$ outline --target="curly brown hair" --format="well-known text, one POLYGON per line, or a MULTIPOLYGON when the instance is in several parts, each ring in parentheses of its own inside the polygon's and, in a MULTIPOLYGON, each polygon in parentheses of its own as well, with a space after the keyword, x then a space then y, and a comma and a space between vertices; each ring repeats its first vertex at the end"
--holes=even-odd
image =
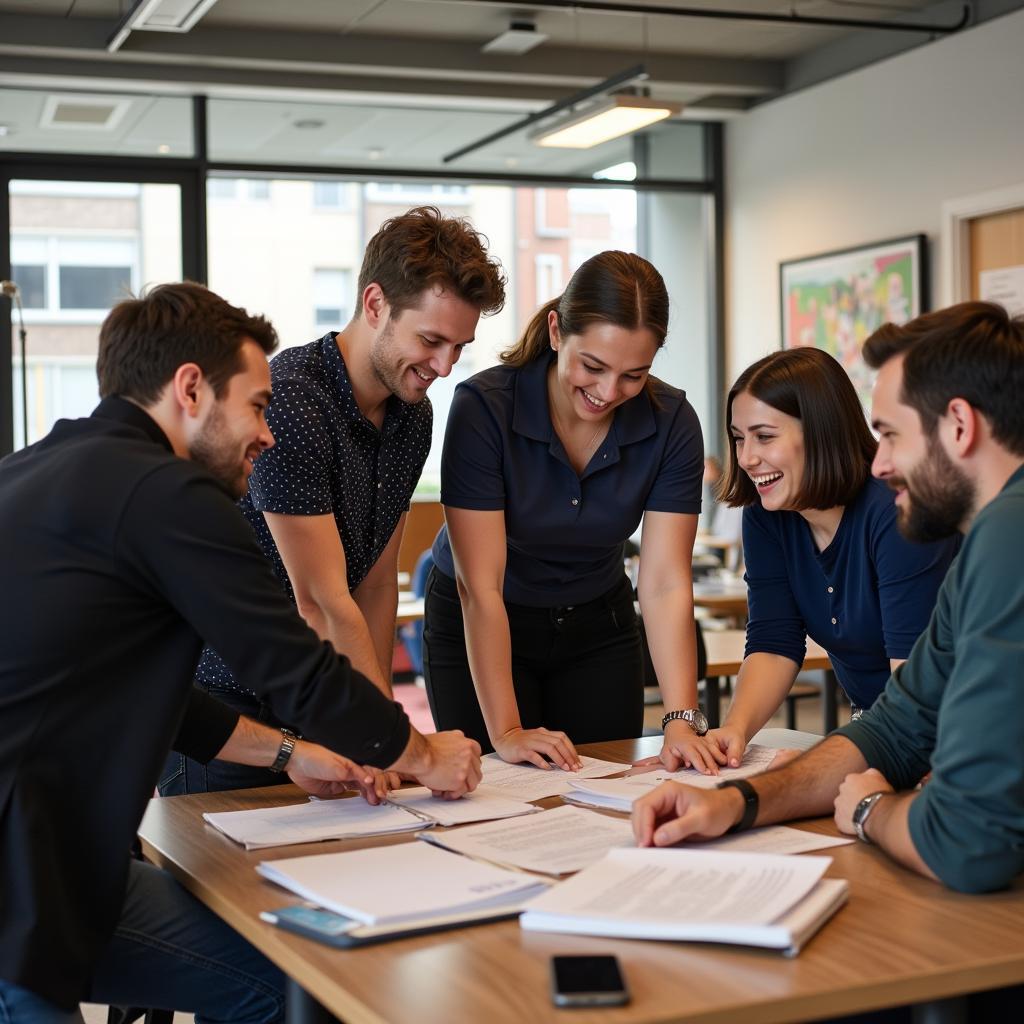
POLYGON ((485 314, 498 313, 505 303, 505 275, 499 262, 487 253, 487 239, 462 218, 445 217, 435 206, 423 206, 386 220, 366 247, 358 282, 358 291, 360 298, 369 284, 377 282, 394 315, 416 305, 425 290, 436 287, 449 291, 485 314))

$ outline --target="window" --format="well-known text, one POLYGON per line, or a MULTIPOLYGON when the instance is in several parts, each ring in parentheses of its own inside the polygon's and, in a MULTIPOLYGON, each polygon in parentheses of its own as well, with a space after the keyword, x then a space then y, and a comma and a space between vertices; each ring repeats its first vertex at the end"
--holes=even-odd
POLYGON ((13 278, 22 290, 27 319, 37 322, 44 320, 97 322, 113 303, 133 293, 137 285, 138 245, 134 237, 121 239, 32 235, 25 234, 12 237, 11 256, 13 278))
POLYGON ((313 277, 314 322, 317 327, 340 327, 347 323, 350 317, 351 285, 352 272, 347 269, 314 269, 313 277))
POLYGON ((354 206, 354 186, 346 182, 317 180, 313 182, 313 204, 316 209, 344 211, 351 210, 354 206))
POLYGON ((538 306, 543 304, 561 294, 564 285, 563 276, 563 261, 560 255, 548 253, 538 253, 535 257, 536 298, 538 306))
POLYGON ((254 179, 215 177, 210 177, 207 181, 207 195, 210 200, 265 201, 270 199, 270 180, 263 178, 254 179))
POLYGON ((433 202, 448 205, 470 203, 471 199, 468 186, 451 184, 407 182, 374 182, 366 184, 366 199, 371 202, 397 202, 409 204, 417 202, 433 202))
POLYGON ((22 264, 11 264, 12 280, 20 287, 23 309, 45 309, 48 305, 46 290, 46 266, 22 264))

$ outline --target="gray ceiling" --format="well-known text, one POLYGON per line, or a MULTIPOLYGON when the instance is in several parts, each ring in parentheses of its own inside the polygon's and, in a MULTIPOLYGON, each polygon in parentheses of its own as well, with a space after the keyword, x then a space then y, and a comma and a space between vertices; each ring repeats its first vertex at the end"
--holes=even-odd
MULTIPOLYGON (((746 106, 929 40, 925 33, 693 18, 658 13, 545 10, 526 4, 443 0, 218 0, 188 34, 133 31, 114 53, 107 45, 135 0, 0 0, 0 90, 49 89, 192 94, 200 91, 227 105, 218 114, 240 160, 256 145, 307 148, 309 162, 352 161, 360 151, 381 146, 368 135, 420 137, 400 158, 434 164, 439 154, 640 62, 646 66, 652 95, 686 104, 683 116, 706 120, 738 115, 746 106), (484 54, 480 47, 526 13, 549 39, 523 56, 484 54), (299 116, 322 118, 333 127, 360 126, 350 153, 343 132, 335 132, 332 151, 317 148, 313 137, 283 130, 299 116)), ((648 0, 642 7, 692 8, 951 25, 961 16, 957 0, 648 0)), ((524 136, 482 154, 477 166, 531 171, 532 151, 524 136)), ((585 173, 578 154, 547 157, 552 173, 585 173)), ((1024 0, 975 0, 975 18, 1024 5, 1024 0)), ((12 118, 18 92, 0 91, 0 124, 12 118)), ((613 146, 595 165, 614 162, 623 151, 613 146)), ((152 146, 160 131, 146 131, 145 145, 152 146)))

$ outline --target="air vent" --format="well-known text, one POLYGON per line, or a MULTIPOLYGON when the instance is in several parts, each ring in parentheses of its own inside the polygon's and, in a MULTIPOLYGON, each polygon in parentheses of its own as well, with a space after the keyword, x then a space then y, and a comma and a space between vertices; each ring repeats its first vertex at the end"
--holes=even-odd
POLYGON ((110 132, 120 123, 131 104, 131 99, 120 97, 51 95, 45 100, 39 126, 45 129, 102 132, 110 132))

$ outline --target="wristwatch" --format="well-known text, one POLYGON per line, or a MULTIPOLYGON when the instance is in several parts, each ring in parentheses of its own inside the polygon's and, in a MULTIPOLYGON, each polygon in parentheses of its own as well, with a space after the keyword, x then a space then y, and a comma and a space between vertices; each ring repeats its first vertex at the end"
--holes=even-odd
POLYGON ((853 827, 857 838, 869 845, 872 841, 865 831, 866 822, 872 810, 885 793, 881 790, 868 795, 861 799, 853 811, 852 820, 853 827))
POLYGON ((277 773, 284 772, 295 748, 298 737, 294 731, 281 727, 282 741, 274 761, 270 767, 270 771, 277 773))
POLYGON ((675 720, 683 720, 692 728, 696 735, 703 736, 708 732, 709 726, 708 721, 702 709, 698 707, 696 708, 671 711, 663 716, 661 726, 663 731, 669 722, 675 720))
POLYGON ((743 778, 726 780, 718 784, 717 789, 734 788, 739 790, 744 799, 744 809, 740 820, 727 830, 730 833, 745 831, 751 828, 756 820, 759 808, 759 796, 750 782, 743 778))

